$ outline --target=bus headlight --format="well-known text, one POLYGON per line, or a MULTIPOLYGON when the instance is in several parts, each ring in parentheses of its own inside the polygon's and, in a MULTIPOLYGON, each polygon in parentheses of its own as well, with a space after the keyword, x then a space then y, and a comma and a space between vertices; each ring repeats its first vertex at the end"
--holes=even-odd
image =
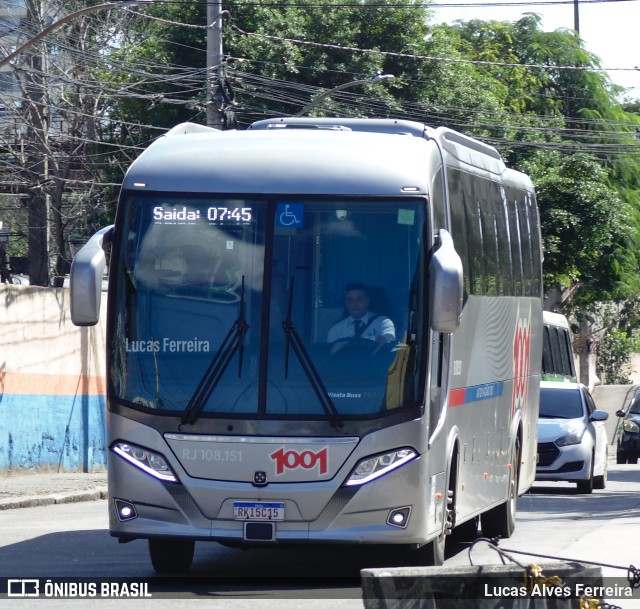
POLYGON ((382 476, 404 465, 418 456, 417 452, 410 448, 404 448, 377 455, 360 460, 344 484, 346 486, 357 486, 365 484, 382 476))
POLYGON ((177 479, 169 466, 163 456, 150 450, 123 442, 116 442, 112 447, 113 452, 148 474, 162 481, 171 482, 177 482, 177 479))

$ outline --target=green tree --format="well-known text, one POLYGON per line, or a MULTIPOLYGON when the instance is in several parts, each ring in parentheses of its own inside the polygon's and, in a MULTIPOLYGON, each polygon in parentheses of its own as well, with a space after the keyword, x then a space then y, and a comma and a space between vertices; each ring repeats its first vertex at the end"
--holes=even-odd
POLYGON ((625 299, 638 291, 638 241, 640 234, 640 166, 637 161, 637 142, 638 116, 622 107, 616 98, 620 91, 599 68, 599 59, 588 52, 574 31, 542 32, 538 15, 529 14, 514 23, 471 21, 444 26, 449 34, 457 33, 459 46, 466 55, 478 61, 477 70, 500 84, 494 88, 510 115, 505 124, 505 142, 495 141, 511 164, 531 174, 536 186, 541 214, 545 259, 545 288, 578 286, 573 305, 580 306, 597 301, 625 299))
POLYGON ((633 371, 630 367, 631 355, 640 351, 640 301, 635 298, 619 304, 610 304, 599 307, 597 314, 601 322, 601 329, 597 332, 600 336, 597 352, 597 367, 599 375, 606 384, 626 384, 631 383, 630 376, 633 371))
MULTIPOLYGON (((338 6, 328 0, 285 1, 261 6, 242 0, 231 7, 231 17, 224 24, 225 70, 225 103, 241 127, 261 118, 297 113, 319 90, 372 76, 378 70, 397 76, 389 84, 349 90, 324 99, 311 113, 317 115, 387 116, 420 120, 435 126, 446 125, 480 137, 497 146, 510 164, 531 174, 538 189, 546 256, 545 277, 547 288, 578 286, 576 304, 624 298, 638 289, 639 182, 640 174, 634 150, 638 116, 619 106, 616 89, 598 68, 598 58, 587 52, 580 38, 572 31, 542 32, 538 16, 530 14, 514 23, 472 21, 431 27, 429 11, 414 0, 390 7, 391 0, 366 0, 358 5, 338 6)), ((156 19, 138 20, 123 34, 110 58, 115 68, 104 75, 130 95, 113 100, 109 115, 127 127, 112 128, 118 142, 143 142, 157 134, 156 127, 167 128, 185 120, 204 122, 205 5, 157 3, 147 9, 156 19), (135 66, 125 72, 119 65, 135 66)))
POLYGON ((546 287, 558 285, 563 288, 579 285, 573 304, 582 305, 598 301, 619 300, 639 291, 637 259, 634 246, 637 236, 632 217, 633 210, 609 184, 606 170, 593 156, 577 153, 569 156, 558 152, 539 154, 522 163, 522 168, 533 176, 536 186, 542 226, 544 253, 544 277, 546 287))
POLYGON ((100 189, 97 164, 100 157, 94 156, 101 93, 91 66, 117 28, 118 19, 95 19, 93 15, 69 20, 64 19, 87 4, 76 0, 26 0, 13 3, 13 9, 3 13, 7 20, 1 23, 0 56, 7 57, 17 48, 27 45, 22 52, 3 68, 0 90, 0 149, 0 170, 5 191, 15 194, 4 215, 11 219, 11 254, 28 253, 28 272, 32 286, 62 285, 73 254, 70 243, 79 231, 84 232, 86 220, 95 212, 93 195, 100 189), (46 38, 29 45, 34 35, 49 26, 55 26, 46 38))

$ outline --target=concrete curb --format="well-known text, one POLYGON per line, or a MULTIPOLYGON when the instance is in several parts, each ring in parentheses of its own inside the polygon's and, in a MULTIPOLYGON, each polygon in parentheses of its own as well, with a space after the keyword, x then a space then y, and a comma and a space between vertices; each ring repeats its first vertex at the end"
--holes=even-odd
POLYGON ((48 495, 35 495, 20 497, 14 497, 6 499, 0 499, 0 511, 12 509, 60 504, 99 500, 107 498, 107 490, 106 488, 77 492, 59 493, 48 495))

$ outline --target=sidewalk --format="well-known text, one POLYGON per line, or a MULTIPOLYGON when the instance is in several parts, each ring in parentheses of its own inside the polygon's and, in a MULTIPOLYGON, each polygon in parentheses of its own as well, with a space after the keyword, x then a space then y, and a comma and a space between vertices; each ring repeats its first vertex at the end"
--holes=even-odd
POLYGON ((10 509, 93 500, 105 499, 107 495, 107 487, 106 472, 99 473, 23 473, 5 476, 0 476, 0 511, 10 509))

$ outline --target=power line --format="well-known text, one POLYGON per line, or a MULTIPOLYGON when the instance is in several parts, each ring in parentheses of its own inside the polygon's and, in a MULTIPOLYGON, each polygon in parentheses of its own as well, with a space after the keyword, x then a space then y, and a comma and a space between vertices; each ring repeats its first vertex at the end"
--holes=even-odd
MULTIPOLYGON (((414 8, 418 9, 445 8, 471 8, 494 7, 518 7, 568 5, 574 4, 576 0, 531 0, 527 2, 521 2, 517 0, 499 0, 495 2, 418 2, 413 3, 377 2, 356 3, 348 2, 329 2, 325 3, 303 2, 293 2, 289 3, 277 2, 237 2, 229 1, 224 4, 229 7, 280 8, 284 9, 293 8, 353 8, 365 10, 371 8, 414 8)), ((194 0, 156 0, 155 4, 166 4, 196 6, 206 6, 209 2, 194 0)), ((605 4, 625 2, 635 2, 639 0, 579 0, 579 4, 585 5, 592 4, 605 4)))
POLYGON ((532 68, 547 70, 583 71, 596 72, 627 71, 640 72, 640 68, 605 68, 589 66, 568 66, 522 63, 500 62, 431 56, 380 50, 338 45, 258 33, 244 31, 232 21, 230 26, 239 33, 246 36, 265 39, 280 42, 286 42, 303 46, 309 46, 326 49, 384 56, 386 57, 405 58, 417 60, 443 62, 501 67, 532 68))

